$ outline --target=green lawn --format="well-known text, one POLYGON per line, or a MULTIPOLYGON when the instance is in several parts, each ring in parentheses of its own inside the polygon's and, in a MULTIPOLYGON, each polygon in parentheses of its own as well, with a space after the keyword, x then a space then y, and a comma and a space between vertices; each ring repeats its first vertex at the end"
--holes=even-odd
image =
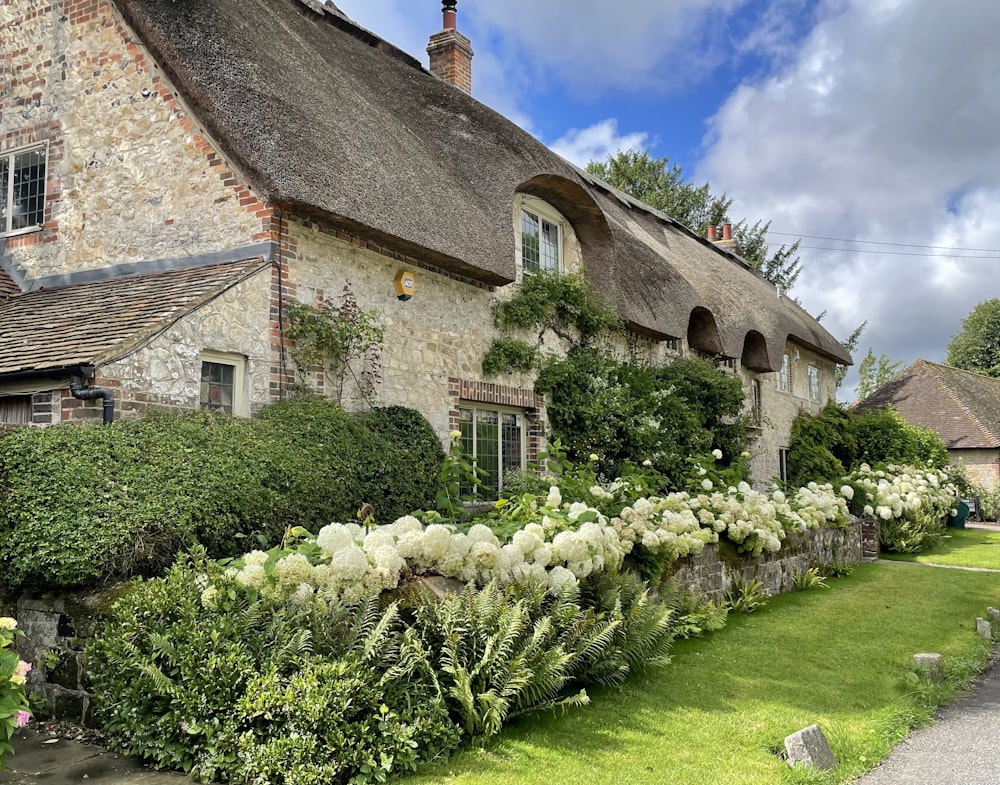
POLYGON ((818 721, 841 762, 833 782, 843 782, 876 764, 905 733, 906 726, 923 714, 906 694, 902 677, 915 652, 941 652, 950 667, 985 657, 985 646, 975 633, 975 617, 984 615, 986 606, 1000 606, 1000 581, 996 574, 916 567, 885 562, 860 566, 851 577, 830 580, 830 586, 781 596, 750 616, 732 617, 725 628, 705 639, 677 642, 671 666, 633 678, 623 689, 592 692, 592 705, 561 714, 546 713, 517 723, 483 748, 470 750, 402 781, 407 785, 560 785, 564 783, 678 785, 772 785, 779 782, 827 782, 823 779, 790 773, 787 765, 774 754, 788 734, 818 721))
POLYGON ((896 560, 942 565, 987 568, 1000 570, 1000 531, 968 528, 966 529, 948 529, 946 535, 939 545, 925 553, 917 554, 884 554, 885 558, 896 560))

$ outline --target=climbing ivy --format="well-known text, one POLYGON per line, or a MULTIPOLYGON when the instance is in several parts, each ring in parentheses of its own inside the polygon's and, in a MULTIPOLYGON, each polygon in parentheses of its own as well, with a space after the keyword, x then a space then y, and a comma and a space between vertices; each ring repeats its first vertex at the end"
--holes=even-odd
POLYGON ((381 379, 381 352, 384 335, 377 310, 361 311, 349 283, 344 286, 340 306, 328 300, 317 306, 294 301, 288 307, 289 327, 285 334, 291 343, 290 353, 299 379, 296 391, 309 394, 313 389, 308 380, 309 373, 317 368, 322 369, 335 394, 335 399, 342 404, 345 384, 348 378, 353 379, 363 400, 372 405, 378 383, 381 379))

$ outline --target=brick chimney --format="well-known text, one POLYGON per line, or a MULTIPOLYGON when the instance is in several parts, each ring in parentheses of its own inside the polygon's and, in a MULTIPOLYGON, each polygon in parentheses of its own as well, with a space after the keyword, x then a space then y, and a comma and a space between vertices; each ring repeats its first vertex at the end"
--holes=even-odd
POLYGON ((722 240, 717 239, 717 230, 715 226, 709 226, 707 239, 721 249, 725 250, 738 256, 742 256, 742 250, 737 240, 734 239, 732 233, 732 226, 730 223, 722 224, 722 240))
POLYGON ((443 0, 443 30, 430 37, 427 49, 429 57, 429 69, 432 74, 470 94, 472 90, 472 75, 471 64, 473 53, 470 40, 456 30, 457 0, 443 0))

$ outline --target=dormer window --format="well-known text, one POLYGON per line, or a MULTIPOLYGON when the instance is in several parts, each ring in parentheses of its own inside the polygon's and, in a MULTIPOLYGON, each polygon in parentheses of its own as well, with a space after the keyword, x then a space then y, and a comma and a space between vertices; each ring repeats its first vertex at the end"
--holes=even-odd
POLYGON ((44 222, 47 146, 41 145, 0 154, 0 237, 40 230, 44 222))
POLYGON ((522 268, 526 272, 541 272, 560 273, 564 268, 563 257, 564 235, 563 220, 543 202, 535 198, 525 197, 521 205, 519 227, 520 231, 522 268))

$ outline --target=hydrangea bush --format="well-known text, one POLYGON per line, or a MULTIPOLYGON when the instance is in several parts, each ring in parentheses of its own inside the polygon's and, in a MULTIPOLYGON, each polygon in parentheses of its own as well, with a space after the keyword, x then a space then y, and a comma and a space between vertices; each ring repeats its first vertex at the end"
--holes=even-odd
POLYGON ((6 755, 13 753, 13 748, 10 741, 16 729, 24 726, 31 719, 24 686, 27 674, 31 669, 31 665, 23 661, 12 648, 16 636, 21 634, 15 619, 8 617, 0 617, 0 772, 4 769, 6 755))
POLYGON ((890 465, 875 468, 863 463, 847 480, 860 491, 857 501, 864 512, 878 517, 881 521, 880 538, 882 545, 888 550, 899 552, 915 552, 933 545, 943 534, 947 517, 955 515, 959 492, 946 471, 929 466, 921 467, 890 465))

